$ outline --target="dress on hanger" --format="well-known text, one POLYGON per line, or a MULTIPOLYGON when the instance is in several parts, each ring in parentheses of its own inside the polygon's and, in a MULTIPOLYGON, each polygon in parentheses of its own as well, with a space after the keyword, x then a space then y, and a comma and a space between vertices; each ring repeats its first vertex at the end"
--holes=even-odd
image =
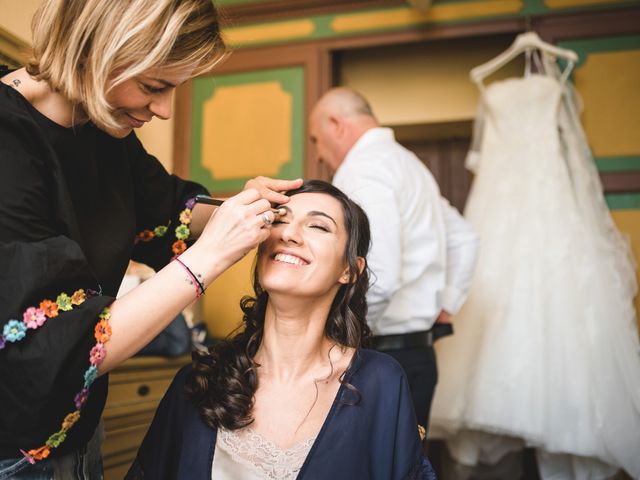
POLYGON ((635 478, 640 478, 640 352, 633 300, 636 290, 634 265, 629 246, 614 224, 603 197, 602 187, 580 123, 573 91, 555 65, 555 59, 543 58, 543 72, 495 82, 483 89, 468 165, 476 174, 464 214, 480 235, 479 259, 468 299, 455 320, 456 334, 437 343, 440 374, 432 411, 431 429, 445 435, 451 453, 461 464, 496 463, 507 451, 527 445, 538 448, 541 454, 568 454, 573 458, 574 478, 602 478, 621 466, 635 478))

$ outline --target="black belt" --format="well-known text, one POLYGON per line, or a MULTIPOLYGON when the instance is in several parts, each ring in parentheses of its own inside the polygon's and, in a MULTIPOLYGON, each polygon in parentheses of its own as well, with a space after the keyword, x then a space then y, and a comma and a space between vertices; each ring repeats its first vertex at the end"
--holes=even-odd
POLYGON ((383 351, 388 350, 397 350, 409 348, 415 348, 432 346, 434 341, 444 336, 453 334, 453 326, 450 324, 436 324, 431 330, 415 332, 404 334, 374 336, 370 339, 372 348, 383 351))

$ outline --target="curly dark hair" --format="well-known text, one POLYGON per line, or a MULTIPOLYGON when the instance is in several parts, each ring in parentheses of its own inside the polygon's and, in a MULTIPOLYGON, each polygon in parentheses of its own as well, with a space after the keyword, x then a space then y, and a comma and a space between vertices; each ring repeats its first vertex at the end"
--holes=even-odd
MULTIPOLYGON (((260 285, 256 262, 253 272, 253 284, 255 297, 245 297, 239 302, 243 313, 243 325, 220 344, 209 348, 208 352, 197 351, 192 354, 192 370, 186 381, 187 396, 196 404, 205 423, 213 428, 222 427, 230 431, 247 426, 253 422, 252 411, 255 393, 258 387, 257 363, 253 360, 262 341, 268 294, 260 285)), ((342 204, 347 241, 344 255, 352 276, 351 282, 340 287, 331 305, 324 331, 327 338, 342 346, 356 348, 356 354, 363 342, 371 333, 366 323, 367 304, 366 295, 369 285, 369 273, 367 265, 361 272, 358 265, 358 257, 366 258, 370 245, 370 231, 368 219, 364 211, 341 191, 329 183, 319 180, 309 180, 298 189, 287 192, 288 196, 304 193, 324 193, 336 199, 342 204)))

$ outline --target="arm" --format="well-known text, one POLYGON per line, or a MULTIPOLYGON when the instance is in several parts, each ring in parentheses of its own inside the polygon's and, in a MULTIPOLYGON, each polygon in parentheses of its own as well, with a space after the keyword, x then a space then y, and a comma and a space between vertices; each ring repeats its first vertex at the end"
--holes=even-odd
MULTIPOLYGON (((194 286, 189 283, 189 276, 180 264, 172 262, 155 275, 113 303, 111 307, 111 321, 112 335, 107 348, 108 354, 98 369, 101 374, 107 372, 134 354, 163 330, 178 313, 195 299, 194 286)), ((242 192, 224 203, 209 220, 198 240, 179 257, 196 274, 202 275, 205 288, 217 278, 220 274, 268 237, 269 229, 265 227, 260 215, 269 209, 270 205, 256 190, 251 189, 242 192)))
POLYGON ((381 440, 373 442, 373 469, 379 474, 376 478, 411 480, 435 480, 435 475, 425 455, 408 382, 402 367, 390 358, 383 357, 370 366, 375 367, 367 371, 367 383, 376 387, 363 392, 363 398, 374 396, 373 406, 376 410, 372 412, 375 428, 372 436, 381 440))
POLYGON ((446 199, 442 197, 442 205, 446 236, 447 256, 446 284, 442 299, 442 311, 437 322, 446 323, 449 319, 450 315, 458 312, 465 300, 470 287, 478 251, 478 238, 473 228, 446 199))
MULTIPOLYGON (((171 255, 174 230, 179 212, 184 208, 184 200, 204 190, 199 185, 181 180, 167 173, 155 158, 148 154, 134 135, 127 137, 127 150, 130 156, 136 190, 136 216, 139 229, 152 229, 158 225, 170 225, 168 233, 147 243, 139 243, 134 251, 134 259, 150 265, 158 270, 157 274, 114 303, 111 308, 111 322, 112 334, 107 348, 108 354, 98 370, 104 374, 140 350, 169 324, 195 297, 194 285, 189 282, 189 275, 179 263, 166 264, 171 255)), ((202 275, 205 288, 225 270, 266 238, 268 234, 260 215, 271 207, 270 202, 284 203, 290 199, 279 192, 301 186, 302 180, 286 181, 259 177, 248 182, 243 192, 229 199, 219 208, 197 204, 193 210, 189 230, 190 238, 199 238, 193 246, 180 255, 180 259, 197 275, 202 275)))
MULTIPOLYGON (((68 236, 60 234, 53 213, 46 162, 30 149, 28 140, 15 135, 5 139, 0 147, 0 158, 13 160, 4 162, 0 183, 3 193, 0 199, 0 249, 5 255, 6 269, 0 277, 0 319, 4 324, 31 306, 37 307, 40 301, 48 298, 54 301, 60 293, 72 294, 79 289, 98 289, 97 282, 79 245, 68 236), (13 271, 22 278, 21 282, 12 281, 13 271)), ((75 353, 65 358, 81 371, 86 368, 89 351, 92 347, 93 328, 103 307, 111 304, 111 337, 105 346, 107 354, 99 369, 99 373, 107 372, 132 355, 151 340, 187 305, 195 298, 194 286, 187 282, 188 276, 179 264, 173 262, 165 267, 152 278, 116 301, 106 296, 88 298, 81 305, 56 313, 56 320, 44 325, 50 335, 38 335, 33 338, 42 343, 53 334, 65 338, 64 348, 75 353)), ((260 215, 271 206, 256 190, 247 190, 226 202, 207 223, 199 240, 183 254, 182 260, 203 277, 206 287, 223 271, 266 238, 268 234, 260 215)), ((47 365, 54 377, 60 369, 71 369, 49 359, 47 365)), ((165 264, 172 253, 168 247, 163 257, 165 264)), ((19 355, 20 349, 11 348, 13 355, 19 355)))
POLYGON ((396 475, 401 472, 400 476, 393 478, 399 478, 417 480, 436 480, 436 476, 430 463, 423 453, 423 446, 415 416, 411 394, 404 372, 400 372, 401 378, 399 385, 397 419, 394 443, 395 451, 394 465, 398 465, 400 472, 395 472, 396 475), (401 471, 399 466, 405 466, 401 471), (407 466, 410 467, 407 473, 407 466))

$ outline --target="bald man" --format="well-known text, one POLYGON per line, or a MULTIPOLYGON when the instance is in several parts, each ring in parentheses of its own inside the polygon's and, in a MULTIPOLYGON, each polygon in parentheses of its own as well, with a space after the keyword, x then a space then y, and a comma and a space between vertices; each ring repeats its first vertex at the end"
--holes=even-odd
POLYGON ((471 227, 440 193, 438 186, 428 169, 414 154, 397 143, 391 129, 381 128, 366 99, 355 90, 339 87, 328 91, 316 104, 310 118, 310 135, 316 149, 317 159, 334 172, 333 183, 347 194, 365 210, 371 223, 372 245, 368 260, 372 274, 372 284, 367 297, 369 307, 368 322, 374 334, 373 347, 394 356, 404 368, 411 388, 418 423, 427 428, 431 403, 437 379, 437 365, 433 347, 435 323, 448 324, 450 317, 459 310, 467 295, 477 252, 477 238, 471 227))

